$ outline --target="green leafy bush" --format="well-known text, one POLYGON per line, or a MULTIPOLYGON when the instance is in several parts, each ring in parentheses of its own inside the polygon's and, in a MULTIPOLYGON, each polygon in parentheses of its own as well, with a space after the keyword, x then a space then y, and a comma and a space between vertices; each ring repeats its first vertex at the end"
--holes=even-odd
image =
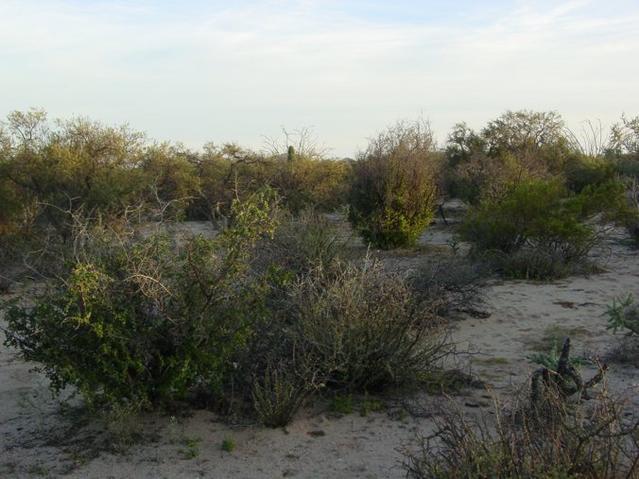
POLYGON ((74 241, 76 247, 59 279, 52 281, 48 292, 36 298, 34 305, 16 305, 7 310, 6 344, 16 348, 25 360, 36 362, 48 377, 55 392, 73 385, 90 405, 131 411, 161 407, 179 400, 195 400, 236 413, 253 412, 266 426, 284 426, 309 397, 324 387, 357 391, 382 388, 407 381, 429 368, 448 351, 428 301, 415 295, 401 277, 385 272, 379 264, 366 261, 345 264, 336 254, 333 238, 320 217, 312 215, 288 220, 277 212, 277 196, 269 189, 233 206, 229 227, 211 240, 200 236, 174 239, 163 233, 134 230, 126 225, 82 227, 74 241), (297 254, 290 263, 282 255, 265 259, 282 248, 297 254), (280 233, 276 232, 279 220, 285 220, 280 233))
POLYGON ((152 407, 187 397, 198 388, 212 395, 219 394, 232 370, 233 359, 252 333, 251 326, 263 309, 263 289, 249 274, 246 260, 259 237, 273 232, 272 212, 274 198, 267 191, 244 203, 237 203, 233 209, 233 225, 212 241, 196 236, 179 245, 160 233, 142 237, 133 232, 93 231, 75 242, 82 247, 71 260, 67 275, 53 285, 48 293, 36 299, 34 306, 15 306, 7 311, 6 344, 17 348, 24 359, 40 363, 56 392, 69 385, 75 386, 89 404, 132 405, 136 407, 152 407))
POLYGON ((606 159, 574 154, 566 163, 564 170, 564 174, 568 188, 572 191, 579 193, 589 186, 598 186, 614 180, 617 170, 616 165, 612 162, 606 159))
POLYGON ((472 243, 474 253, 488 254, 508 275, 540 279, 562 276, 583 265, 589 252, 598 240, 598 235, 590 220, 598 214, 603 214, 606 219, 621 220, 629 213, 623 185, 616 182, 610 182, 594 187, 588 186, 579 194, 570 194, 559 180, 550 181, 534 180, 520 183, 512 188, 501 200, 486 200, 470 211, 460 231, 461 237, 472 243))
POLYGON ((395 126, 390 128, 371 141, 367 149, 353 165, 353 179, 350 195, 350 220, 366 241, 381 249, 388 249, 415 244, 419 236, 432 220, 437 191, 435 182, 439 159, 434 150, 434 141, 428 126, 418 122, 414 124, 399 123, 395 126))

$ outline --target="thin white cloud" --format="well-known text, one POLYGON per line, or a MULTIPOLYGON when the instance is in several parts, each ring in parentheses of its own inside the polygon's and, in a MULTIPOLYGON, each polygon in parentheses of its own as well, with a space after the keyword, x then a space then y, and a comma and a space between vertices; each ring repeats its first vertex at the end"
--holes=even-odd
POLYGON ((610 123, 623 111, 639 113, 639 97, 635 92, 639 66, 633 59, 639 51, 639 7, 610 8, 606 14, 592 14, 596 2, 578 1, 552 2, 551 6, 522 1, 477 23, 452 19, 433 21, 366 19, 341 11, 338 1, 254 2, 216 9, 201 5, 170 11, 150 1, 101 3, 64 1, 4 0, 0 5, 0 60, 2 64, 0 114, 34 105, 46 107, 54 115, 84 114, 107 121, 126 121, 156 137, 178 139, 197 147, 208 140, 236 140, 258 147, 263 134, 275 135, 283 123, 291 128, 314 124, 318 135, 339 154, 351 154, 367 135, 400 117, 414 117, 423 111, 442 138, 455 121, 466 120, 477 126, 508 108, 556 109, 575 122, 592 115, 610 123))

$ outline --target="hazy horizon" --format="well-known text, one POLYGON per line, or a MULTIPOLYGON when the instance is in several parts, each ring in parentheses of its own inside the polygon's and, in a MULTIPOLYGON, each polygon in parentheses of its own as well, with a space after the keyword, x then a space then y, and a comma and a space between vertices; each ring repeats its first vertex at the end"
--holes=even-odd
POLYGON ((395 2, 318 0, 213 2, 187 1, 3 0, 0 4, 0 54, 2 61, 0 115, 33 107, 45 108, 52 118, 81 115, 109 124, 126 123, 158 140, 180 141, 195 149, 210 141, 217 143, 233 141, 258 150, 264 146, 264 137, 278 137, 283 126, 289 130, 308 127, 333 156, 353 156, 370 136, 398 119, 428 118, 440 143, 454 124, 463 120, 476 129, 505 111, 523 109, 559 111, 570 128, 579 130, 581 120, 599 120, 607 127, 625 114, 639 115, 639 96, 637 92, 639 37, 639 3, 628 1, 516 1, 460 2, 399 0, 395 2))

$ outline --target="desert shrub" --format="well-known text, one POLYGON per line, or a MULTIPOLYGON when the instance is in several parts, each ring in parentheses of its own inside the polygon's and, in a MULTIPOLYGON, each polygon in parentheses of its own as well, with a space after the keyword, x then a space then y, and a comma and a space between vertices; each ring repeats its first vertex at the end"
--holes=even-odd
POLYGON ((254 333, 249 339, 244 355, 238 358, 235 379, 235 389, 247 392, 259 419, 268 426, 277 427, 289 421, 307 398, 326 388, 333 391, 358 392, 378 390, 416 380, 437 366, 439 360, 450 351, 440 324, 425 303, 412 293, 409 287, 401 277, 384 271, 380 264, 368 260, 356 264, 335 260, 329 264, 319 264, 296 275, 282 274, 280 269, 271 270, 268 282, 270 287, 266 302, 268 314, 254 324, 254 333))
POLYGON ((639 158, 626 157, 622 157, 617 160, 616 165, 616 170, 619 175, 633 179, 639 180, 639 158))
POLYGON ((562 172, 570 152, 569 144, 564 134, 563 121, 556 112, 536 112, 523 110, 521 111, 509 111, 489 123, 478 133, 472 130, 462 123, 455 126, 448 138, 446 156, 445 182, 449 195, 458 197, 472 204, 477 204, 483 199, 499 199, 511 188, 520 182, 536 179, 548 179, 562 172))
POLYGON ((308 209, 301 211, 297 216, 284 211, 279 219, 279 225, 272 238, 262 241, 255 259, 255 266, 261 270, 275 266, 294 275, 304 273, 317 266, 329 266, 339 257, 345 257, 345 252, 347 236, 335 223, 317 211, 308 209))
POLYGON ((366 261, 357 265, 337 262, 330 268, 317 268, 291 286, 286 307, 287 321, 295 326, 299 342, 307 345, 318 364, 326 368, 323 374, 329 386, 353 390, 376 389, 414 379, 419 373, 432 367, 446 351, 443 338, 438 333, 438 322, 427 305, 412 295, 409 286, 398 276, 387 272, 376 262, 366 261))
POLYGON ((191 161, 195 164, 200 182, 199 196, 192 201, 189 210, 189 217, 193 219, 207 219, 218 220, 228 218, 230 210, 234 200, 244 200, 262 188, 272 183, 275 172, 270 160, 263 155, 240 147, 232 143, 219 146, 210 143, 205 145, 203 153, 191 161))
POLYGON ((260 422, 268 427, 281 427, 288 424, 305 401, 319 386, 311 378, 295 374, 296 368, 290 365, 267 365, 261 378, 254 378, 252 389, 252 400, 255 411, 260 422))
POLYGON ((564 168, 564 175, 566 179, 566 185, 570 190, 578 193, 584 190, 588 186, 598 186, 614 180, 617 169, 615 164, 611 161, 601 158, 591 157, 575 154, 568 159, 564 168))
POLYGON ((48 123, 44 112, 34 110, 25 113, 15 112, 9 115, 7 123, 9 156, 3 161, 6 176, 17 190, 24 204, 36 204, 39 208, 39 217, 64 234, 69 234, 70 225, 65 222, 67 218, 65 212, 81 208, 86 212, 98 212, 109 213, 136 202, 144 182, 140 182, 138 172, 134 169, 143 141, 143 136, 125 127, 116 128, 108 127, 81 118, 57 123, 55 129, 48 123))
POLYGON ((353 179, 349 198, 350 210, 350 220, 366 241, 380 248, 387 249, 414 244, 433 218, 433 209, 436 199, 436 175, 438 168, 439 158, 434 151, 434 140, 428 126, 418 122, 413 124, 400 123, 390 128, 371 141, 366 151, 361 154, 353 166, 353 179))
POLYGON ((627 194, 629 199, 629 203, 630 213, 626 216, 625 223, 626 228, 630 236, 634 241, 637 246, 639 246, 639 184, 638 180, 635 179, 627 181, 629 186, 627 194))
POLYGON ((230 205, 235 198, 243 199, 265 185, 269 185, 277 191, 281 198, 282 204, 294 214, 310 208, 324 212, 334 211, 345 204, 351 165, 347 161, 325 159, 320 156, 294 152, 290 162, 287 154, 275 152, 271 155, 249 151, 232 144, 227 144, 220 147, 209 144, 204 147, 204 153, 190 161, 195 164, 200 182, 200 195, 194 199, 189 209, 191 218, 198 219, 206 218, 214 219, 228 215, 230 205))
POLYGON ((276 173, 273 177, 271 184, 278 192, 282 196, 283 202, 290 211, 296 214, 305 209, 311 208, 323 212, 331 212, 337 210, 347 202, 351 164, 343 160, 319 159, 309 158, 296 153, 291 160, 278 157, 273 160, 273 167, 276 173))
POLYGON ((157 203, 165 205, 165 213, 168 217, 183 216, 187 207, 200 193, 200 179, 197 174, 197 170, 193 160, 194 155, 180 147, 165 143, 147 146, 140 155, 140 168, 146 190, 142 199, 148 203, 157 203))
POLYGON ((634 477, 639 459, 638 434, 639 423, 636 417, 629 416, 623 402, 612 397, 604 387, 591 404, 567 399, 576 391, 584 399, 589 399, 587 388, 602 380, 605 367, 587 383, 575 378, 574 367, 570 367, 565 344, 558 370, 551 373, 546 367, 534 375, 530 386, 515 396, 511 406, 495 403, 494 416, 468 417, 456 408, 447 408, 436 420, 436 433, 422 440, 418 452, 408 452, 405 466, 409 477, 416 478, 567 478, 612 479, 634 477), (572 378, 582 389, 564 389, 564 379, 572 378))
POLYGON ((633 462, 637 462, 636 426, 626 424, 620 404, 607 396, 601 396, 592 407, 578 405, 572 408, 557 400, 554 420, 548 420, 547 412, 530 409, 516 414, 498 406, 495 410, 495 424, 485 417, 479 419, 469 417, 458 411, 448 411, 436 420, 437 426, 436 437, 423 440, 421 452, 409 454, 405 465, 409 477, 417 479, 490 478, 505 479, 518 478, 619 479, 633 476, 633 462))
POLYGON ((470 171, 477 173, 482 172, 483 168, 477 168, 478 163, 477 159, 485 156, 486 144, 483 138, 464 123, 460 123, 455 125, 448 136, 445 150, 446 164, 442 174, 442 189, 449 197, 458 198, 468 202, 474 202, 480 195, 486 180, 485 176, 466 174, 470 171), (473 168, 467 167, 471 163, 475 164, 473 168))
POLYGON ((339 258, 334 237, 324 217, 309 212, 295 218, 278 213, 277 195, 268 189, 232 206, 228 227, 212 240, 199 236, 175 239, 166 234, 164 225, 156 232, 136 229, 127 223, 82 225, 74 237, 74 248, 46 293, 35 298, 34 304, 15 304, 7 310, 6 345, 17 348, 24 360, 33 361, 47 375, 55 392, 73 385, 90 406, 132 410, 170 406, 174 401, 193 400, 233 413, 254 413, 266 426, 286 425, 306 399, 324 387, 354 390, 376 389, 408 381, 429 368, 448 351, 428 301, 415 295, 401 277, 385 272, 379 264, 368 261, 347 264, 339 258), (281 231, 275 226, 282 220, 281 231))
POLYGON ((368 260, 355 264, 337 260, 327 265, 319 265, 293 277, 276 274, 270 278, 271 287, 267 305, 268 313, 263 320, 256 323, 243 357, 238 360, 236 388, 251 392, 249 399, 261 420, 269 426, 279 426, 288 421, 308 397, 325 388, 335 391, 356 392, 381 389, 415 380, 436 366, 449 351, 441 326, 427 304, 414 295, 401 277, 384 271, 380 264, 368 260))
POLYGON ((75 386, 89 404, 126 405, 135 407, 158 406, 177 399, 184 399, 196 389, 206 390, 209 395, 219 394, 232 368, 232 360, 251 333, 251 325, 262 309, 262 289, 248 274, 246 260, 256 241, 263 235, 272 233, 272 213, 273 199, 267 191, 244 203, 237 203, 233 209, 233 225, 212 241, 196 236, 179 245, 161 233, 141 237, 132 231, 90 230, 75 242, 78 248, 70 261, 67 275, 51 285, 50 291, 36 299, 33 306, 14 306, 7 311, 6 344, 17 348, 24 360, 37 362, 50 380, 56 392, 69 385, 75 386))
POLYGON ((436 313, 440 315, 445 315, 455 311, 474 312, 481 304, 483 300, 482 288, 482 282, 490 272, 488 265, 478 262, 472 262, 465 258, 454 256, 449 258, 426 262, 412 272, 408 278, 409 284, 423 300, 431 305, 436 313))
POLYGON ((598 241, 598 234, 590 221, 598 214, 603 214, 608 219, 622 220, 629 213, 623 185, 617 182, 608 182, 595 188, 588 186, 578 195, 570 194, 559 180, 549 181, 536 180, 523 182, 513 187, 505 197, 498 201, 486 200, 470 211, 460 231, 461 237, 472 243, 474 254, 481 253, 489 257, 506 273, 513 276, 542 279, 565 275, 579 266, 583 266, 589 252, 598 241))
POLYGON ((636 159, 639 154, 639 116, 633 118, 629 118, 622 116, 621 121, 612 126, 611 132, 611 138, 610 140, 612 153, 620 157, 628 157, 636 159))

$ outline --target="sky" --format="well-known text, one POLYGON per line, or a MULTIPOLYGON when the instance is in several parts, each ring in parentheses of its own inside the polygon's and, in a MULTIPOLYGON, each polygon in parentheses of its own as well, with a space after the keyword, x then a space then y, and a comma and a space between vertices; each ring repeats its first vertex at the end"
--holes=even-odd
POLYGON ((0 0, 0 118, 12 111, 36 107, 46 109, 52 119, 84 116, 109 124, 127 124, 155 139, 180 141, 196 150, 206 143, 237 142, 249 148, 263 149, 267 138, 280 138, 282 130, 308 128, 332 156, 354 156, 378 131, 400 119, 427 118, 441 144, 454 124, 463 120, 477 129, 507 110, 559 110, 569 127, 579 131, 584 120, 598 120, 607 127, 623 115, 639 116, 639 2, 635 0, 476 1, 430 0, 270 0, 205 1, 201 0, 0 0))

